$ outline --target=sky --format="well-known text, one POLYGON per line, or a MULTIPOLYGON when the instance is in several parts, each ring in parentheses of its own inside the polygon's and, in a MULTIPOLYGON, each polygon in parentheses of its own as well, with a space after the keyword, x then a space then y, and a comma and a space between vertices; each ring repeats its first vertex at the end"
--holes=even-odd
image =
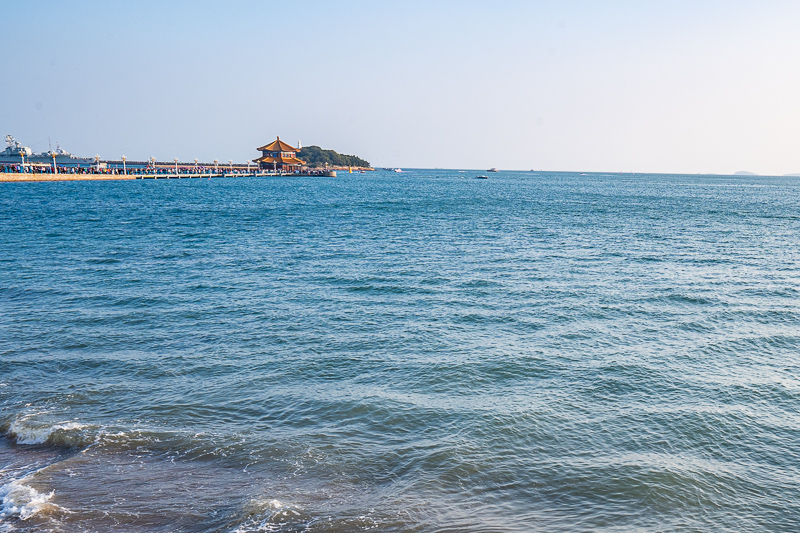
POLYGON ((498 169, 605 172, 732 173, 743 170, 768 176, 800 172, 800 3, 796 0, 655 0, 461 1, 169 0, 33 0, 0 2, 4 50, 0 129, 38 152, 56 144, 77 155, 130 160, 247 161, 260 155, 256 148, 277 138, 360 156, 378 167, 498 169))

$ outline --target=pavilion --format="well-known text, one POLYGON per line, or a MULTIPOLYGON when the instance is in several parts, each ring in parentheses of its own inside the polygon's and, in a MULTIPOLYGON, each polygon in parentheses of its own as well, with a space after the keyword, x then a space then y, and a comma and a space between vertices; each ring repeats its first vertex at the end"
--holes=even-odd
POLYGON ((306 163, 295 156, 300 149, 283 142, 278 136, 277 140, 256 149, 262 152, 262 156, 253 161, 259 164, 259 168, 287 172, 298 172, 300 167, 306 163))

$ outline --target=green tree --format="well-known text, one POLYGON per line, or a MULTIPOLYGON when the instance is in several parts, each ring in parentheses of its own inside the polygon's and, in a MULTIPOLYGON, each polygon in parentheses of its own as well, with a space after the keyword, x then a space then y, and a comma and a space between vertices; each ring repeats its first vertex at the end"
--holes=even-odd
POLYGON ((323 167, 327 165, 332 166, 370 167, 369 162, 356 156, 340 154, 332 150, 323 149, 315 145, 303 147, 298 154, 299 158, 306 162, 307 166, 317 168, 323 167))

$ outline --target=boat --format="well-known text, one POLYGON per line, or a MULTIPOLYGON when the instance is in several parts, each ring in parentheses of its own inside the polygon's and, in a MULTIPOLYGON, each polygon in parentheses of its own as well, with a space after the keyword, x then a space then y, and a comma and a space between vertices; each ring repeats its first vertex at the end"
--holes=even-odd
POLYGON ((52 151, 44 152, 40 154, 32 156, 32 159, 35 163, 37 158, 41 157, 43 162, 52 162, 54 157, 57 166, 90 166, 96 164, 96 158, 87 157, 82 157, 76 156, 62 149, 58 143, 56 143, 56 150, 52 151))
POLYGON ((497 172, 499 171, 495 168, 494 167, 490 168, 487 172, 497 172))
POLYGON ((399 168, 396 168, 392 170, 395 171, 393 172, 399 173, 403 172, 403 170, 399 168))
POLYGON ((17 163, 34 164, 53 164, 54 160, 57 166, 84 167, 93 166, 96 162, 96 158, 86 158, 75 156, 64 150, 57 143, 57 147, 55 151, 51 150, 37 154, 32 151, 29 147, 24 146, 10 135, 5 135, 6 149, 0 152, 0 163, 17 164, 17 163))
POLYGON ((5 140, 7 145, 5 150, 0 153, 0 162, 5 163, 24 163, 26 158, 32 157, 33 153, 30 148, 23 146, 10 135, 6 135, 5 140))
POLYGON ((483 175, 480 175, 476 176, 476 179, 488 179, 488 176, 483 175))

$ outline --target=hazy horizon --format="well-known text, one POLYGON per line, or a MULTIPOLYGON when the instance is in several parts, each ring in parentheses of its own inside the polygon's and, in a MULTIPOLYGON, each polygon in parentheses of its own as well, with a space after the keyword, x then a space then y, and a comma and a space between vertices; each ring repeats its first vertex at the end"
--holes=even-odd
POLYGON ((128 5, 78 0, 67 5, 53 1, 0 5, 7 45, 6 90, 0 106, 0 135, 10 134, 37 152, 47 149, 48 138, 74 154, 116 159, 124 154, 130 159, 245 161, 259 156, 255 148, 278 137, 292 144, 314 145, 361 157, 377 167, 538 169, 551 171, 730 174, 740 171, 779 176, 800 172, 800 102, 800 66, 792 53, 800 48, 800 3, 773 0, 764 3, 707 1, 658 3, 565 1, 435 2, 372 3, 364 1, 287 3, 243 1, 228 3, 176 1, 165 5, 147 0, 128 5))

